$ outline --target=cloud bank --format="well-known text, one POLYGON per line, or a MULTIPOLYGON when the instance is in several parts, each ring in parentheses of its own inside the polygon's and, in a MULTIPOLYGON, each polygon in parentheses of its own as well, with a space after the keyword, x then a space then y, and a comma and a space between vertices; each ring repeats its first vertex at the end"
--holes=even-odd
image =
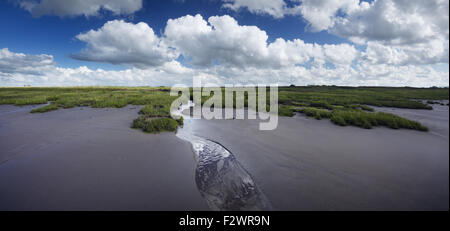
MULTIPOLYGON (((375 0, 370 3, 358 0, 278 0, 276 5, 260 4, 258 10, 254 9, 255 0, 224 0, 223 6, 232 10, 247 9, 253 13, 264 13, 277 18, 292 14, 300 16, 308 23, 308 29, 314 32, 325 31, 348 39, 354 43, 368 46, 365 56, 374 63, 387 63, 395 65, 422 64, 448 63, 449 51, 449 0, 375 0), (289 8, 286 7, 287 3, 294 5, 289 8), (270 12, 278 12, 276 15, 270 12)), ((273 2, 264 0, 260 2, 273 2)))

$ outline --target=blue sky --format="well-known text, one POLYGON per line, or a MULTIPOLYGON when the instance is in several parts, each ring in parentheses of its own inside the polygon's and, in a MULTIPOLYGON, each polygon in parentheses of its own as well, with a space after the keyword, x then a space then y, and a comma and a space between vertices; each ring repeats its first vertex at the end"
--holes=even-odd
MULTIPOLYGON (((262 82, 267 75, 276 75, 281 82, 294 82, 300 84, 387 85, 448 85, 448 39, 448 17, 442 16, 442 3, 448 15, 448 2, 432 1, 424 7, 422 1, 410 1, 406 7, 399 1, 382 0, 369 2, 354 0, 335 1, 325 0, 320 3, 308 0, 280 0, 270 1, 232 0, 194 0, 150 1, 132 0, 135 8, 130 12, 124 12, 127 7, 123 2, 102 0, 98 11, 86 13, 83 8, 70 14, 53 0, 9 0, 0 2, 0 47, 4 54, 0 58, 0 85, 20 85, 28 83, 40 85, 56 85, 64 83, 84 85, 82 78, 88 78, 87 84, 120 85, 124 80, 116 81, 109 79, 102 81, 97 72, 87 77, 85 72, 77 74, 70 71, 83 67, 93 71, 101 69, 121 78, 119 71, 135 71, 150 76, 162 70, 166 79, 154 82, 170 84, 184 81, 174 75, 198 75, 211 76, 213 82, 222 83, 228 81, 245 83, 259 80, 248 76, 257 75, 262 82), (158 41, 147 46, 161 51, 163 45, 176 51, 173 56, 155 55, 154 50, 142 51, 132 45, 148 42, 133 38, 128 39, 125 44, 110 44, 108 36, 122 37, 120 33, 126 35, 127 31, 107 32, 102 30, 109 22, 119 22, 113 25, 119 27, 124 26, 133 31, 141 21, 153 30, 158 41), (199 24, 187 26, 187 29, 199 28, 203 20, 213 31, 210 35, 186 33, 181 22, 189 20, 186 15, 201 15, 202 20, 196 18, 199 24), (169 19, 180 19, 174 29, 185 31, 184 38, 176 41, 165 32, 169 19), (50 73, 56 68, 64 68, 71 76, 53 82, 50 73), (208 20, 213 16, 218 16, 217 25, 238 25, 234 30, 221 32, 208 20), (143 63, 138 58, 128 59, 137 54, 143 54, 142 60, 152 57, 158 60, 143 63), (423 19, 407 24, 398 24, 418 15, 423 19), (104 41, 98 40, 89 30, 98 31, 104 41), (51 68, 40 55, 50 55, 51 68), (25 72, 18 64, 30 65, 29 60, 35 60, 25 72), (14 68, 2 67, 2 63, 15 62, 14 68), (389 21, 387 16, 390 12, 400 20, 389 21), (206 45, 199 50, 192 47, 202 42, 206 45), (228 40, 220 41, 221 36, 231 35, 228 40), (86 35, 84 41, 78 38, 79 33, 86 35), (251 56, 245 54, 249 49, 256 54, 251 56), (254 26, 256 30, 248 30, 243 26, 254 26), (421 30, 430 32, 424 35, 416 33, 421 30), (217 52, 211 47, 220 47, 221 51, 217 52), (232 39, 234 46, 225 45, 232 39), (76 59, 72 58, 74 54, 82 54, 76 59), (268 35, 267 40, 261 37, 264 33, 268 35), (116 49, 114 54, 105 52, 116 49), (191 41, 193 35, 199 41, 191 41), (429 75, 430 79, 424 79, 423 75, 429 75), (71 77, 78 80, 70 83, 71 77), (259 59, 254 56, 268 56, 259 59), (111 3, 115 8, 110 10, 111 3), (29 68, 37 69, 30 72, 29 68)), ((74 7, 78 6, 78 0, 69 0, 74 7)))
POLYGON ((34 54, 52 54, 59 65, 73 68, 83 65, 93 68, 120 69, 124 68, 111 65, 81 61, 70 58, 69 54, 78 52, 84 47, 83 43, 75 39, 76 34, 98 28, 110 20, 121 19, 134 23, 145 22, 152 27, 157 34, 161 35, 168 19, 181 17, 188 14, 192 15, 200 14, 205 18, 218 15, 230 15, 237 19, 241 25, 255 25, 267 32, 270 42, 280 37, 287 39, 301 38, 306 42, 322 44, 335 44, 346 42, 347 39, 332 35, 324 31, 316 33, 305 31, 306 24, 303 19, 293 16, 288 16, 282 19, 275 19, 266 15, 255 15, 245 11, 237 12, 221 7, 221 1, 200 0, 187 4, 181 1, 155 0, 151 1, 144 1, 144 8, 131 16, 114 15, 106 10, 98 17, 93 16, 89 17, 80 16, 72 17, 44 16, 36 18, 13 2, 5 1, 0 2, 0 26, 4 34, 0 38, 0 47, 6 47, 15 52, 34 54))

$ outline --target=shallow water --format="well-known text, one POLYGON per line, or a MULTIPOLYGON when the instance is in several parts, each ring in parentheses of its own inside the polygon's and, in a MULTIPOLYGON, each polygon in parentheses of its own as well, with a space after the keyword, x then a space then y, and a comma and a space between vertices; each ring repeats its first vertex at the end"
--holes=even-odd
POLYGON ((118 109, 80 108, 62 109, 45 113, 29 113, 29 111, 42 105, 18 107, 0 104, 0 210, 91 210, 95 211, 114 210, 153 210, 185 211, 208 210, 209 207, 198 191, 195 182, 195 161, 190 150, 190 144, 179 139, 174 133, 146 134, 139 130, 130 129, 130 124, 138 115, 140 107, 130 106, 118 109))
POLYGON ((197 162, 195 173, 195 178, 197 186, 201 194, 205 199, 212 210, 228 211, 229 210, 233 211, 242 210, 246 211, 253 210, 271 210, 271 205, 267 199, 255 183, 250 175, 238 161, 232 153, 219 143, 211 140, 194 135, 193 128, 195 125, 195 120, 188 115, 181 113, 186 109, 190 108, 194 104, 190 103, 182 106, 174 114, 184 116, 184 126, 177 131, 177 136, 182 139, 190 142, 197 162))
MULTIPOLYGON (((379 127, 369 130, 351 126, 345 127, 336 126, 329 120, 318 120, 299 115, 292 118, 280 117, 277 129, 272 131, 258 131, 259 120, 196 120, 195 133, 218 142, 232 152, 239 161, 252 175, 253 179, 268 198, 274 210, 448 210, 448 139, 443 139, 433 133, 436 129, 430 126, 430 132, 422 132, 411 130, 379 127)), ((426 110, 422 112, 431 116, 439 112, 426 110)), ((445 129, 448 122, 448 112, 445 123, 438 127, 445 129)))
POLYGON ((137 116, 139 108, 103 109, 82 108, 62 109, 46 113, 28 113, 36 106, 16 107, 9 105, 0 105, 0 191, 0 210, 181 210, 185 211, 214 209, 219 210, 245 210, 266 208, 269 200, 272 210, 448 210, 449 188, 449 174, 448 107, 436 105, 435 110, 388 109, 395 113, 419 121, 430 128, 430 133, 403 129, 396 130, 380 127, 369 130, 349 126, 345 127, 336 126, 328 120, 318 120, 298 115, 292 118, 280 117, 278 129, 271 131, 258 131, 259 120, 185 120, 185 125, 176 135, 172 133, 148 134, 130 128, 130 124, 137 116), (191 143, 180 139, 184 131, 211 145, 218 144, 221 153, 231 158, 221 157, 219 162, 204 157, 205 162, 199 163, 200 158, 194 156, 191 143), (237 173, 242 172, 250 177, 252 184, 241 186, 249 179, 237 173), (436 134, 447 135, 444 139, 436 134))

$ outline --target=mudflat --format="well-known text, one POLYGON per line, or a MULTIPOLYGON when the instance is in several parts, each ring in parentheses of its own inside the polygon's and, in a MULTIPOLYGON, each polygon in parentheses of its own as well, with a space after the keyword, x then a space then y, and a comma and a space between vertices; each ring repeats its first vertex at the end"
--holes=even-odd
POLYGON ((131 121, 138 116, 139 108, 130 106, 119 109, 72 108, 40 114, 29 113, 33 106, 19 107, 1 105, 0 113, 0 210, 208 210, 207 205, 198 191, 194 179, 195 160, 189 143, 177 138, 174 133, 148 134, 130 128, 131 121))
POLYGON ((448 140, 449 138, 449 106, 445 105, 449 103, 449 101, 447 100, 440 100, 444 105, 436 104, 432 105, 433 110, 416 109, 402 109, 396 108, 376 107, 372 107, 377 111, 381 111, 396 114, 402 117, 419 122, 426 126, 430 129, 430 133, 441 137, 448 140))
POLYGON ((333 124, 328 120, 318 120, 299 115, 292 118, 280 117, 278 128, 273 131, 258 131, 259 120, 193 120, 192 127, 196 135, 206 137, 220 143, 231 151, 253 177, 253 179, 270 201, 274 209, 281 210, 449 210, 449 146, 448 129, 449 115, 447 106, 435 106, 437 110, 423 110, 376 108, 401 115, 407 115, 414 112, 420 115, 420 121, 425 125, 430 126, 430 132, 424 132, 401 129, 397 130, 381 127, 377 127, 369 130, 356 127, 340 127, 333 124))
MULTIPOLYGON (((258 131, 259 120, 188 120, 186 128, 194 135, 219 143, 229 151, 249 174, 275 210, 448 210, 449 188, 449 169, 448 108, 443 107, 438 110, 412 110, 416 113, 420 113, 423 124, 430 127, 430 133, 403 129, 396 130, 380 127, 369 130, 355 127, 339 127, 326 120, 317 120, 298 115, 292 118, 280 117, 277 129, 272 131, 258 131), (438 113, 440 120, 433 119, 438 113)), ((139 108, 130 106, 120 109, 102 109, 80 108, 66 109, 40 114, 28 114, 32 106, 18 107, 0 105, 0 210, 205 210, 209 209, 204 199, 200 195, 194 179, 196 164, 190 143, 179 138, 173 133, 148 134, 129 128, 132 120, 137 117, 139 108)), ((393 113, 407 113, 409 109, 395 109, 393 113)), ((392 110, 382 108, 376 110, 392 110)))

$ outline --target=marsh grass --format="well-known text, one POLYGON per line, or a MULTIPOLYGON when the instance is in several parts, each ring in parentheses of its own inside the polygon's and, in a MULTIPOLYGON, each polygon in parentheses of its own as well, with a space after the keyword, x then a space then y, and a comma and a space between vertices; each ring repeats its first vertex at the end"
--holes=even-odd
POLYGON ((133 122, 132 128, 137 128, 141 129, 145 132, 150 133, 157 133, 165 131, 173 131, 171 132, 177 131, 178 126, 183 126, 184 121, 182 116, 177 120, 170 117, 170 105, 154 104, 156 105, 147 105, 141 109, 140 113, 141 115, 136 119, 133 122))
POLYGON ((313 101, 309 103, 310 108, 311 107, 320 108, 326 109, 330 109, 330 111, 334 107, 327 102, 323 101, 313 101))
POLYGON ((279 116, 292 117, 294 116, 294 111, 293 107, 290 106, 280 105, 279 104, 278 113, 279 116))
POLYGON ((425 109, 432 110, 430 106, 418 101, 419 99, 440 100, 449 98, 449 88, 399 88, 377 87, 348 87, 326 86, 309 86, 307 87, 279 87, 279 103, 287 105, 306 104, 313 107, 330 109, 329 105, 335 106, 364 105, 384 107, 409 108, 412 109, 425 109))
POLYGON ((51 104, 31 110, 30 113, 42 113, 54 110, 85 106, 96 108, 121 108, 127 105, 145 105, 141 111, 138 119, 133 123, 133 127, 138 126, 147 132, 175 131, 180 122, 182 126, 182 121, 177 121, 170 118, 170 105, 175 98, 169 95, 169 88, 146 88, 130 87, 126 88, 118 87, 70 87, 62 88, 56 87, 54 88, 0 88, 0 104, 13 104, 17 106, 37 104, 43 104, 51 101, 51 104))
POLYGON ((357 112, 353 112, 337 110, 331 113, 331 121, 336 124, 342 126, 352 125, 368 129, 370 129, 374 126, 385 126, 390 128, 397 129, 401 128, 410 129, 422 131, 428 131, 428 128, 424 126, 418 122, 409 120, 393 114, 381 112, 372 113, 368 112, 361 111, 357 112))
POLYGON ((333 123, 339 125, 344 126, 351 125, 369 129, 375 126, 384 126, 396 129, 401 128, 412 129, 422 131, 428 131, 428 128, 415 121, 408 120, 390 113, 377 112, 370 106, 389 107, 432 110, 432 107, 419 101, 419 100, 428 99, 428 103, 435 102, 431 100, 444 100, 449 98, 449 88, 398 88, 376 87, 348 87, 326 86, 309 86, 307 87, 283 87, 279 88, 279 102, 285 105, 301 106, 296 111, 317 119, 330 118, 333 123))
POLYGON ((297 111, 304 114, 310 117, 313 117, 317 119, 317 120, 321 120, 323 118, 329 118, 331 117, 331 113, 329 110, 313 108, 311 107, 306 107, 308 108, 303 108, 297 111))
POLYGON ((141 109, 141 113, 150 117, 170 117, 170 105, 166 105, 156 104, 154 105, 147 105, 143 108, 141 109))
POLYGON ((375 126, 385 126, 390 128, 397 129, 401 128, 410 129, 422 131, 428 131, 428 128, 424 126, 418 122, 409 120, 393 114, 381 112, 368 112, 358 109, 353 109, 349 110, 345 108, 339 109, 330 110, 314 108, 310 107, 298 109, 296 111, 304 114, 309 117, 312 117, 318 120, 329 118, 334 124, 342 126, 346 126, 350 125, 359 127, 367 129, 370 129, 375 126))
POLYGON ((59 106, 53 103, 50 104, 39 108, 38 108, 31 110, 30 113, 43 113, 51 111, 58 110, 59 106))
POLYGON ((360 105, 360 107, 361 109, 367 111, 372 112, 376 111, 374 109, 368 106, 364 105, 360 105))
MULTIPOLYGON (((293 116, 295 110, 317 119, 329 118, 336 124, 344 126, 351 125, 366 128, 370 128, 374 126, 385 126, 393 128, 406 128, 426 131, 427 129, 419 123, 386 113, 373 113, 374 109, 369 106, 391 107, 432 110, 432 107, 418 100, 449 100, 449 88, 398 88, 376 87, 351 87, 319 86, 297 87, 279 87, 279 116, 293 116)), ((98 108, 119 108, 129 105, 143 105, 140 115, 133 123, 133 127, 142 129, 147 132, 175 131, 183 122, 170 118, 170 105, 176 97, 169 96, 170 88, 162 87, 66 87, 41 88, 33 87, 0 88, 0 104, 11 104, 19 106, 37 104, 52 103, 43 107, 32 110, 33 113, 41 113, 54 110, 83 106, 98 108)), ((248 94, 246 93, 244 99, 246 108, 248 105, 248 94)), ((269 103, 269 91, 267 91, 267 107, 269 103)), ((202 105, 206 100, 210 97, 202 97, 202 105)), ((232 106, 236 107, 235 98, 232 106)), ((221 107, 225 107, 224 100, 221 107)))
POLYGON ((167 117, 159 118, 154 118, 143 115, 144 116, 140 116, 136 119, 133 122, 132 128, 141 129, 145 132, 150 133, 157 133, 165 131, 176 131, 179 125, 180 125, 178 121, 171 118, 165 118, 167 117))
POLYGON ((29 105, 38 104, 44 104, 48 102, 46 98, 47 97, 32 97, 28 98, 24 98, 18 99, 14 101, 14 105, 19 106, 29 105))

